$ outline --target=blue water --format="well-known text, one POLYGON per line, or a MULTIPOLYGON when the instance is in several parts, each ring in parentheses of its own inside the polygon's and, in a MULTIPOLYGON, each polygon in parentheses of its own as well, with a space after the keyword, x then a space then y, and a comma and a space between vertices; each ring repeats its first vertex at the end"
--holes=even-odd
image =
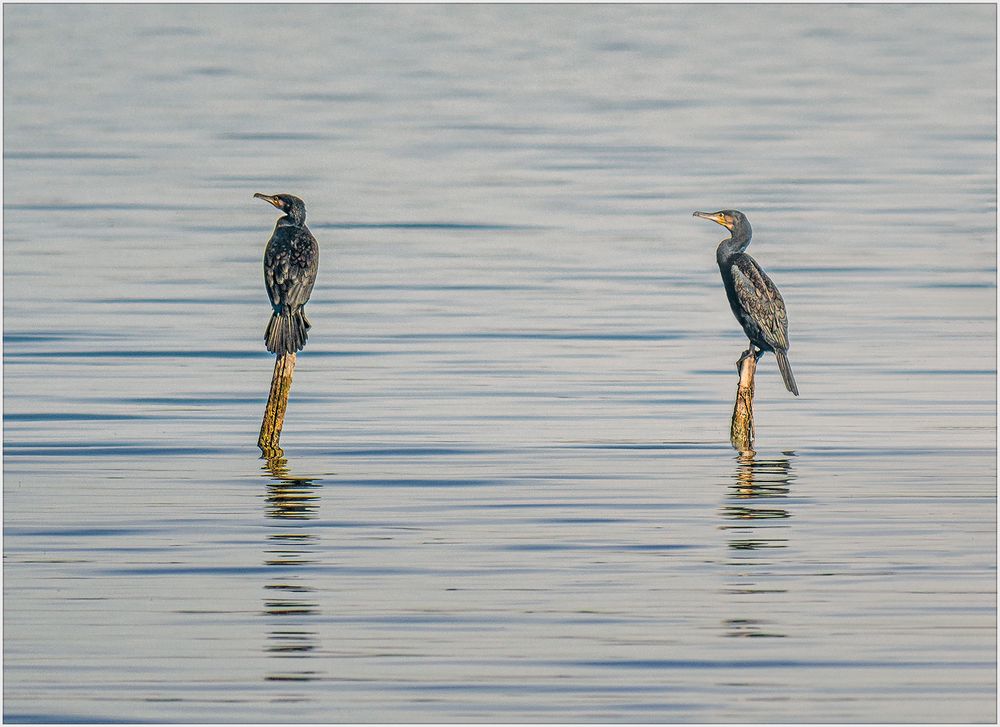
POLYGON ((7 5, 4 14, 4 718, 11 722, 107 721, 994 722, 996 717, 996 10, 992 5, 430 5, 7 5), (252 193, 292 192, 304 198, 322 251, 308 346, 299 357, 283 438, 284 461, 262 462, 255 444, 273 365, 261 342, 268 312, 259 263, 276 215, 252 193), (727 441, 742 336, 727 307, 713 254, 723 229, 691 216, 693 210, 742 209, 756 230, 751 251, 780 286, 789 310, 792 363, 802 396, 789 396, 769 355, 757 369, 757 457, 740 460, 727 441))

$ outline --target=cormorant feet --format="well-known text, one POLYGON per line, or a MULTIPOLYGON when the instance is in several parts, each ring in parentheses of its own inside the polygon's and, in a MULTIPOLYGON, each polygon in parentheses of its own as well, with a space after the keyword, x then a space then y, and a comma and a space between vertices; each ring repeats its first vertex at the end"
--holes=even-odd
POLYGON ((743 361, 749 356, 754 356, 756 364, 765 351, 761 350, 755 350, 755 348, 752 344, 746 351, 744 351, 736 363, 737 372, 741 372, 743 361))

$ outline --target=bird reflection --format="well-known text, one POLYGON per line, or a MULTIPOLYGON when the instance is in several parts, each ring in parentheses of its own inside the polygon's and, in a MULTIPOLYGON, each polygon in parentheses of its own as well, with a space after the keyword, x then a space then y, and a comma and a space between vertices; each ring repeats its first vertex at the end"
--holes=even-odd
MULTIPOLYGON (((305 573, 295 573, 297 569, 315 562, 314 556, 318 542, 316 533, 306 523, 318 516, 320 486, 316 479, 292 476, 285 457, 278 456, 267 459, 263 469, 268 480, 265 499, 267 517, 275 520, 267 537, 264 564, 280 569, 265 587, 264 611, 269 627, 268 642, 265 649, 269 657, 307 659, 318 647, 317 633, 311 626, 311 620, 319 613, 313 587, 309 584, 305 573)), ((291 668, 267 676, 267 681, 311 681, 321 676, 315 669, 291 668)), ((303 667, 305 663, 293 662, 288 667, 303 667)))
POLYGON ((735 472, 727 486, 726 499, 720 510, 724 522, 721 528, 728 536, 729 557, 726 564, 738 569, 726 589, 728 593, 739 595, 739 617, 724 620, 724 635, 731 637, 784 637, 767 619, 755 619, 750 614, 759 594, 782 594, 787 590, 780 586, 784 581, 773 579, 776 557, 788 545, 791 513, 785 505, 795 478, 791 462, 794 452, 785 452, 783 457, 758 458, 754 452, 739 455, 735 472))

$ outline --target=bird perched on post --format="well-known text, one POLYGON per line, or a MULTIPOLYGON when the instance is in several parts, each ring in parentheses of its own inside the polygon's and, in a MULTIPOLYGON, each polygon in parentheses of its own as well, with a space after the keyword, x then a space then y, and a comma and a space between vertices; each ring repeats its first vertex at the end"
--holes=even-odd
POLYGON ((737 362, 738 371, 745 357, 752 355, 758 360, 764 351, 773 351, 786 388, 795 395, 799 394, 787 356, 789 345, 787 329, 788 323, 784 302, 778 289, 756 261, 744 252, 750 243, 752 232, 750 224, 743 213, 733 210, 724 210, 714 213, 694 212, 694 216, 713 221, 727 228, 732 235, 719 243, 717 250, 717 260, 731 308, 749 339, 750 345, 737 362))
POLYGON ((288 194, 266 195, 256 192, 253 197, 265 200, 284 213, 278 220, 266 247, 263 262, 265 284, 273 309, 264 337, 267 350, 280 356, 302 350, 307 339, 307 332, 311 327, 303 309, 310 297, 316 278, 319 259, 318 243, 305 224, 306 211, 304 202, 298 197, 288 194))

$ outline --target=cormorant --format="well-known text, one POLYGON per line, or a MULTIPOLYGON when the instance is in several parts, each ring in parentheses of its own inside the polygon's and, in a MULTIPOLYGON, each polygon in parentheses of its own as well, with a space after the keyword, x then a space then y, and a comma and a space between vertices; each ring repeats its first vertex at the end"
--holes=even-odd
POLYGON ((278 220, 266 247, 263 260, 264 281, 274 311, 267 327, 264 338, 268 351, 280 355, 297 352, 304 347, 311 326, 303 310, 310 297, 317 274, 319 255, 318 243, 305 224, 306 211, 304 202, 298 197, 288 194, 266 195, 256 192, 253 197, 265 200, 284 213, 278 220))
POLYGON ((788 323, 784 302, 778 289, 755 260, 743 251, 750 245, 752 232, 750 224, 743 213, 733 210, 724 210, 714 213, 694 212, 694 216, 713 221, 725 227, 731 232, 731 236, 720 243, 717 249, 717 260, 731 308, 749 339, 750 345, 737 362, 738 370, 746 356, 753 355, 758 360, 764 351, 773 351, 786 388, 795 395, 799 394, 786 353, 789 347, 787 329, 788 323))

